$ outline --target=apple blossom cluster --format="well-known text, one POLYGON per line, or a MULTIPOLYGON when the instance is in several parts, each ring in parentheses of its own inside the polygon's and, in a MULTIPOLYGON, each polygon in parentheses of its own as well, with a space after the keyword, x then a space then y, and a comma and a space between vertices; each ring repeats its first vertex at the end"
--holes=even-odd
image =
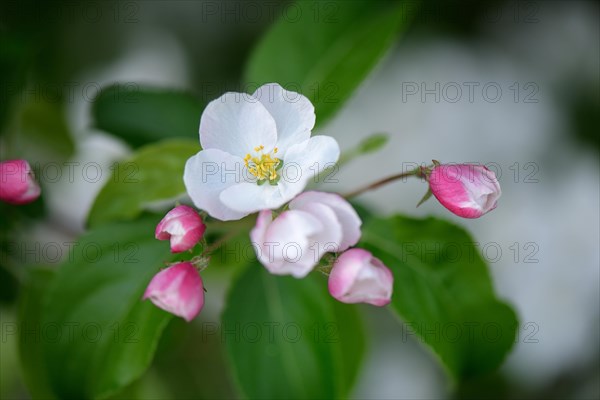
MULTIPOLYGON (((391 302, 394 280, 391 270, 367 250, 355 247, 360 242, 362 221, 350 203, 340 194, 304 190, 310 180, 338 161, 340 150, 336 140, 327 136, 310 136, 315 123, 314 107, 308 99, 300 94, 283 89, 280 85, 272 83, 260 87, 253 94, 227 93, 208 104, 201 117, 199 132, 202 150, 186 162, 183 178, 187 192, 195 206, 214 219, 224 221, 240 220, 251 214, 258 213, 250 236, 258 261, 272 274, 304 278, 315 269, 328 276, 328 290, 334 298, 345 303, 366 303, 383 307, 391 302)), ((468 165, 442 165, 435 161, 433 167, 414 170, 410 175, 424 177, 429 184, 428 196, 433 194, 444 207, 460 217, 477 218, 494 209, 501 192, 495 174, 484 167, 468 165)), ((159 272, 148 285, 144 297, 163 309, 190 321, 201 311, 204 303, 204 286, 199 272, 208 264, 211 248, 204 246, 202 255, 189 261, 178 262, 159 272)), ((168 212, 156 228, 155 237, 160 240, 170 240, 171 251, 177 253, 190 250, 203 239, 206 227, 198 211, 189 206, 181 205, 168 212)), ((388 178, 366 188, 371 189, 395 179, 388 178)))
POLYGON ((20 205, 32 202, 40 196, 41 190, 35 179, 34 174, 29 164, 26 160, 19 159, 17 160, 11 160, 0 162, 0 200, 11 204, 20 205))

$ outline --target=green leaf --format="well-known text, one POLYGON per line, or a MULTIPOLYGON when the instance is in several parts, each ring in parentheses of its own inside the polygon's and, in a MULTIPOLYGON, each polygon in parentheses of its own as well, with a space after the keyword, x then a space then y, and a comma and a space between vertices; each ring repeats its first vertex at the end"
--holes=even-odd
POLYGON ((45 163, 63 161, 73 154, 74 144, 65 116, 62 103, 31 99, 16 110, 15 116, 6 132, 5 141, 0 156, 4 159, 23 158, 29 161, 34 171, 42 168, 45 163))
POLYGON ((200 147, 197 140, 177 140, 173 139, 145 146, 132 155, 129 159, 114 166, 112 175, 109 180, 101 190, 92 207, 88 219, 88 224, 92 227, 104 223, 117 220, 131 220, 139 216, 148 206, 160 201, 175 199, 185 193, 185 187, 183 181, 184 166, 187 159, 199 151, 200 147))
POLYGON ((496 298, 487 268, 472 238, 462 229, 450 223, 433 218, 417 219, 396 216, 386 219, 372 219, 364 226, 361 246, 368 249, 394 272, 394 293, 391 306, 415 334, 436 353, 453 377, 460 380, 491 371, 499 366, 513 345, 517 327, 517 317, 510 307, 496 298))
MULTIPOLYGON (((198 319, 200 323, 187 324, 182 318, 174 318, 165 331, 159 345, 153 367, 156 375, 160 376, 168 388, 170 395, 163 398, 182 399, 232 399, 236 398, 235 386, 230 376, 226 359, 218 321, 204 320, 205 313, 201 313, 198 319)), ((207 279, 204 275, 203 280, 211 285, 208 289, 207 297, 214 301, 213 280, 207 279)), ((213 267, 212 263, 210 268, 205 271, 210 271, 213 267)))
POLYGON ((277 82, 287 89, 302 93, 312 101, 316 108, 317 124, 321 124, 333 115, 349 97, 377 63, 394 41, 400 29, 404 29, 408 24, 408 19, 404 12, 403 3, 382 1, 351 1, 305 2, 296 2, 290 9, 299 10, 296 14, 286 13, 267 33, 252 54, 246 69, 245 78, 247 83, 258 86, 265 83, 277 82))
POLYGON ((53 392, 60 398, 73 398, 84 399, 105 397, 124 387, 140 376, 150 364, 160 335, 171 315, 159 309, 149 302, 141 300, 145 287, 164 262, 172 258, 167 243, 156 241, 153 234, 158 217, 151 217, 132 222, 105 225, 80 239, 72 249, 69 260, 61 267, 48 290, 43 308, 41 326, 43 361, 53 392))
POLYGON ((8 269, 4 263, 8 262, 7 258, 9 256, 3 247, 10 245, 3 240, 0 243, 0 259, 3 261, 0 264, 0 306, 13 303, 16 301, 20 287, 19 282, 15 274, 8 269))
POLYGON ((254 263, 242 273, 232 286, 228 296, 227 305, 222 317, 222 331, 233 372, 242 391, 248 398, 338 398, 347 396, 357 372, 364 349, 363 331, 354 306, 336 304, 327 293, 325 280, 320 277, 312 277, 301 280, 289 277, 272 276, 259 264, 254 263))
POLYGON ((111 86, 103 90, 95 100, 92 111, 96 127, 120 137, 132 146, 136 147, 166 138, 181 137, 197 138, 200 118, 203 107, 202 103, 191 94, 172 90, 144 87, 140 87, 136 84, 122 84, 111 86))
POLYGON ((386 145, 389 140, 389 135, 382 133, 376 133, 368 137, 361 141, 357 149, 361 154, 366 154, 378 151, 386 145))
POLYGON ((355 147, 349 150, 344 152, 341 156, 337 164, 341 167, 342 166, 359 156, 375 152, 381 149, 386 145, 389 140, 389 135, 382 133, 377 133, 369 136, 364 139, 355 147))
POLYGON ((418 207, 427 201, 432 195, 433 194, 430 188, 428 188, 427 191, 422 198, 417 204, 416 207, 418 207))
MULTIPOLYGON (((335 333, 334 337, 339 337, 339 345, 336 349, 341 357, 341 366, 342 370, 338 382, 338 390, 341 397, 347 397, 358 375, 362 363, 366 348, 366 340, 362 322, 356 306, 342 303, 332 299, 329 294, 325 291, 323 295, 332 306, 335 317, 335 333)), ((325 289, 328 283, 322 280, 318 283, 322 285, 325 289)))
POLYGON ((52 399, 57 397, 50 387, 48 371, 44 366, 43 351, 43 342, 41 336, 42 328, 41 321, 43 316, 42 311, 44 296, 55 275, 53 270, 39 268, 31 271, 28 281, 23 290, 19 302, 19 323, 22 328, 19 333, 18 347, 24 379, 32 398, 52 399))

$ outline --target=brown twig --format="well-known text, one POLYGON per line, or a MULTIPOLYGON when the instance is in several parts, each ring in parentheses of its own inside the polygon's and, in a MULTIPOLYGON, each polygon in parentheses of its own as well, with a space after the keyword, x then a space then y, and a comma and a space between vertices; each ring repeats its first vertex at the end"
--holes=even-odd
POLYGON ((374 190, 380 187, 397 180, 412 176, 420 177, 424 176, 423 168, 419 167, 413 170, 394 175, 380 180, 358 189, 343 195, 344 198, 348 199, 359 195, 371 190, 374 190))

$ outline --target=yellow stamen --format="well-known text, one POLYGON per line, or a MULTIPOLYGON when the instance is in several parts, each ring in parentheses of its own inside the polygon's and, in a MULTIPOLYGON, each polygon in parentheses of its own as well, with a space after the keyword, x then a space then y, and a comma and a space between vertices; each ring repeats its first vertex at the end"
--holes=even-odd
MULTIPOLYGON (((264 150, 264 145, 259 145, 261 146, 254 147, 254 151, 259 154, 253 157, 251 154, 247 154, 244 158, 244 162, 249 172, 261 182, 268 180, 271 182, 278 179, 277 169, 281 162, 280 158, 274 157, 270 154, 263 154, 261 150, 264 150)), ((275 154, 279 151, 275 147, 272 152, 275 154)))

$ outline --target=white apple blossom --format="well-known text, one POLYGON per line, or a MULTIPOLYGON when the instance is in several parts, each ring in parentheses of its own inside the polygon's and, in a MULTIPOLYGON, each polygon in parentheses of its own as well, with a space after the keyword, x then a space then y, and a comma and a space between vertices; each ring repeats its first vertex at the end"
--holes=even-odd
POLYGON ((323 255, 328 252, 335 253, 343 251, 359 242, 361 234, 360 228, 361 220, 350 204, 343 198, 337 194, 311 191, 303 193, 290 202, 288 210, 281 213, 278 217, 273 219, 271 210, 264 210, 260 212, 255 226, 250 235, 258 259, 271 273, 279 275, 291 275, 297 278, 301 278, 305 276, 316 266, 323 255))
POLYGON ((229 92, 208 104, 201 118, 199 131, 202 150, 188 160, 185 166, 184 181, 188 193, 195 205, 215 218, 222 220, 235 220, 261 210, 278 208, 292 199, 302 191, 310 179, 338 161, 340 151, 337 142, 333 138, 326 136, 310 136, 315 123, 314 107, 308 99, 300 94, 283 89, 280 85, 272 83, 261 86, 252 95, 229 92))

